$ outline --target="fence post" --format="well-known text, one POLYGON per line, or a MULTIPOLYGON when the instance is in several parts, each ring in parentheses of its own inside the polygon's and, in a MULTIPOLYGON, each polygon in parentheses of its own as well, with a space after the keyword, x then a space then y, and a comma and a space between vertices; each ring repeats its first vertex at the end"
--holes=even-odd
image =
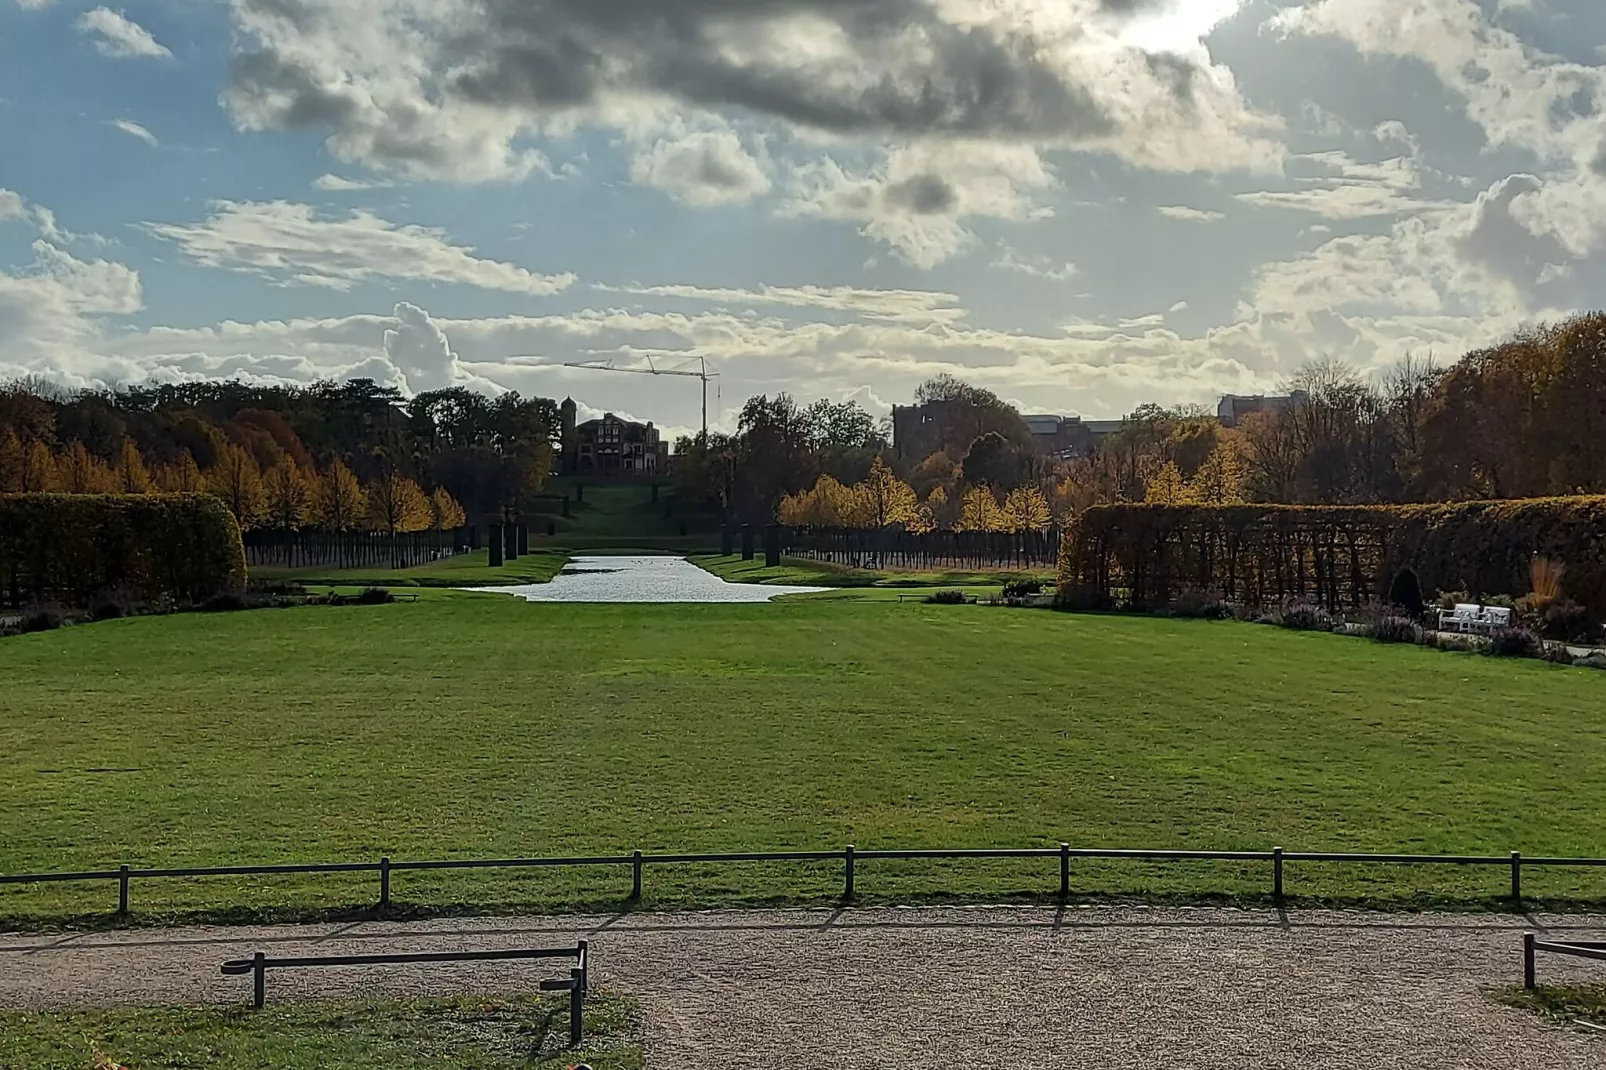
POLYGON ((1511 877, 1511 898, 1520 904, 1522 897, 1521 870, 1521 855, 1519 851, 1512 851, 1510 855, 1511 877))
POLYGON ((1523 943, 1524 951, 1524 988, 1531 990, 1536 987, 1535 964, 1535 936, 1533 932, 1524 933, 1523 943))
POLYGON ((1061 899, 1068 898, 1070 890, 1070 847, 1069 843, 1061 842, 1060 847, 1060 887, 1059 894, 1061 899))
POLYGON ((391 902, 391 875, 390 871, 391 863, 388 856, 380 859, 380 881, 381 885, 379 907, 384 908, 389 907, 391 902))
POLYGON ((258 951, 253 955, 253 1001, 255 1009, 262 1009, 265 1005, 265 953, 258 951))
MULTIPOLYGON (((587 980, 585 970, 577 966, 571 973, 569 1039, 571 1048, 577 1048, 581 1046, 583 1039, 584 1005, 586 994, 587 980)), ((581 941, 579 945, 581 961, 585 961, 586 949, 586 941, 581 941)))
POLYGON ((129 872, 130 868, 128 864, 120 864, 118 878, 119 886, 119 896, 118 915, 128 915, 130 907, 130 877, 129 872))
POLYGON ((1281 901, 1284 896, 1283 865, 1283 848, 1279 846, 1273 848, 1273 871, 1274 885, 1273 894, 1275 899, 1281 901))
POLYGON ((855 846, 850 844, 845 847, 844 854, 844 900, 853 900, 855 893, 855 846))
POLYGON ((632 885, 631 900, 638 902, 642 899, 643 869, 643 856, 641 851, 638 849, 633 852, 632 859, 632 885))

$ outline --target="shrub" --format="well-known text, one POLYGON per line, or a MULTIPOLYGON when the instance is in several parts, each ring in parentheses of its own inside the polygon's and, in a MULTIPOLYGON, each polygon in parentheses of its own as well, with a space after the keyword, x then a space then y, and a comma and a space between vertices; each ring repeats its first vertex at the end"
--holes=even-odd
POLYGON ((1004 597, 1018 599, 1039 594, 1044 590, 1042 582, 1035 580, 1024 580, 1006 584, 1003 590, 1004 597))
POLYGON ((1501 657, 1538 657, 1542 652, 1540 639, 1530 630, 1522 627, 1497 628, 1490 636, 1486 650, 1490 655, 1501 657))
POLYGON ((356 605, 371 605, 390 604, 395 602, 395 597, 390 591, 382 588, 370 588, 365 589, 353 600, 356 605))
POLYGON ((23 614, 19 626, 19 631, 26 633, 49 631, 61 627, 65 617, 58 607, 50 606, 37 606, 31 608, 23 614))
POLYGON ((1172 599, 1165 611, 1166 615, 1185 618, 1222 619, 1232 616, 1232 610, 1218 593, 1195 588, 1188 588, 1172 599))
POLYGON ((1543 556, 1537 556, 1530 562, 1530 583, 1533 596, 1538 603, 1547 604, 1556 601, 1561 595, 1561 581, 1566 569, 1563 563, 1543 556))
POLYGON ((1333 620, 1326 610, 1320 607, 1303 603, 1293 602, 1284 605, 1275 615, 1275 622, 1283 628, 1302 631, 1324 631, 1331 630, 1333 620))
POLYGON ((967 599, 965 593, 960 590, 940 590, 927 597, 925 601, 932 604, 964 604, 967 599))
POLYGON ((0 496, 0 579, 12 604, 52 600, 74 607, 90 607, 101 592, 125 592, 128 598, 153 603, 198 604, 220 593, 240 594, 245 584, 245 558, 237 523, 221 501, 209 495, 102 495, 4 494, 0 496))
POLYGON ((1589 620, 1586 608, 1570 599, 1562 598, 1550 603, 1539 618, 1539 631, 1545 638, 1567 642, 1588 642, 1594 630, 1589 620))
POLYGON ((1417 622, 1408 617, 1389 613, 1380 617, 1366 627, 1366 633, 1374 640, 1385 643, 1403 643, 1416 644, 1422 640, 1422 630, 1417 622))
POLYGON ((96 621, 119 619, 126 615, 125 607, 114 597, 103 597, 96 600, 90 608, 90 619, 96 621))
POLYGON ((203 612, 231 612, 247 610, 249 606, 245 598, 238 594, 229 593, 215 595, 205 600, 199 607, 203 612))
POLYGON ((1447 611, 1452 611, 1457 604, 1477 604, 1477 599, 1469 592, 1465 590, 1441 591, 1437 597, 1437 608, 1447 611))
POLYGON ((1055 608, 1072 612, 1107 611, 1114 608, 1114 599, 1094 587, 1083 585, 1069 586, 1059 586, 1056 590, 1055 608))

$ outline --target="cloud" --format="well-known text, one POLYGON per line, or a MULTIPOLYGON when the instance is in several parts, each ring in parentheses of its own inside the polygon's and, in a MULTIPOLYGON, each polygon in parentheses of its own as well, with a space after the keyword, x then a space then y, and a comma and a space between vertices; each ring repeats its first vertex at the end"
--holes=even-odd
POLYGON ((852 173, 830 158, 797 169, 790 199, 780 210, 785 215, 857 221, 866 237, 887 243, 899 258, 916 267, 929 268, 959 254, 977 240, 962 220, 974 216, 1019 221, 1052 214, 1034 196, 1058 182, 1046 162, 1031 147, 991 144, 939 145, 927 142, 898 148, 887 153, 880 165, 852 173))
POLYGON ((1363 55, 1420 61, 1433 71, 1445 87, 1462 99, 1468 117, 1482 128, 1490 146, 1529 149, 1544 161, 1579 161, 1597 148, 1602 134, 1602 116, 1596 105, 1606 89, 1606 70, 1562 60, 1523 41, 1513 32, 1495 24, 1474 0, 1320 0, 1280 11, 1267 25, 1283 33, 1328 36, 1348 41, 1363 55))
POLYGON ((558 315, 429 320, 406 327, 398 314, 153 329, 107 336, 100 344, 104 364, 157 378, 236 374, 304 381, 364 366, 410 386, 479 379, 501 388, 558 397, 581 390, 669 425, 695 421, 698 391, 673 392, 647 377, 589 375, 553 365, 566 360, 707 359, 719 372, 727 399, 788 389, 805 398, 843 396, 864 387, 880 398, 904 398, 933 373, 950 372, 1010 396, 1033 398, 1036 407, 1116 417, 1144 401, 1209 403, 1220 393, 1268 390, 1316 351, 1379 368, 1410 352, 1460 352, 1514 329, 1522 320, 1495 316, 1480 322, 1443 313, 1398 280, 1411 266, 1402 244, 1394 247, 1359 245, 1330 249, 1311 261, 1270 268, 1251 292, 1267 309, 1245 307, 1237 318, 1192 336, 1169 329, 1156 316, 1135 316, 1118 325, 1048 334, 970 326, 888 321, 824 323, 714 311, 690 315, 659 310, 590 309, 558 315), (1401 295, 1419 311, 1389 310, 1376 302, 1401 295), (386 350, 381 346, 387 330, 401 336, 386 350), (1337 291, 1342 303, 1327 302, 1324 284, 1337 291), (534 355, 532 362, 509 360, 513 353, 534 355))
POLYGON ((155 135, 142 125, 131 120, 125 119, 107 120, 107 125, 137 138, 154 147, 160 144, 155 135))
POLYGON ((1046 256, 1025 257, 1005 245, 999 257, 991 265, 996 269, 1010 271, 1052 281, 1067 281, 1078 273, 1076 266, 1069 262, 1057 262, 1046 256))
POLYGON ((122 14, 105 7, 98 7, 81 15, 75 25, 80 34, 90 37, 96 48, 102 55, 115 58, 172 58, 170 50, 155 40, 151 33, 122 14))
POLYGON ((26 203, 20 195, 10 190, 0 188, 0 222, 26 219, 26 203))
POLYGON ((1201 39, 1227 11, 1223 2, 1208 21, 1191 16, 1200 4, 1179 4, 1166 20, 1174 39, 1147 43, 1131 37, 1129 22, 1104 18, 1103 0, 943 0, 747 0, 621 0, 603 5, 587 0, 366 0, 232 0, 237 47, 224 100, 237 125, 246 130, 318 129, 337 158, 424 177, 474 181, 523 177, 540 165, 517 143, 525 135, 597 124, 625 130, 648 115, 749 116, 790 130, 887 143, 927 138, 993 141, 1114 153, 1139 164, 1171 170, 1274 168, 1282 150, 1270 139, 1277 122, 1249 109, 1227 68, 1212 63, 1201 39))
POLYGON ((388 187, 392 183, 382 180, 354 180, 326 173, 313 181, 312 185, 316 189, 327 192, 355 192, 388 187))
POLYGON ((573 275, 540 275, 509 263, 477 258, 470 248, 453 244, 442 230, 413 225, 398 225, 359 209, 342 218, 320 218, 310 206, 280 201, 264 203, 219 201, 212 204, 213 214, 202 222, 190 224, 147 223, 144 229, 179 246, 191 259, 206 266, 256 274, 283 283, 347 289, 359 281, 387 278, 468 285, 484 289, 542 296, 560 292, 574 283, 573 275))
POLYGON ((924 323, 957 321, 964 318, 965 310, 958 306, 958 297, 948 293, 906 290, 874 290, 849 287, 826 287, 812 286, 790 287, 763 286, 757 289, 709 287, 685 285, 631 286, 618 287, 595 285, 594 290, 643 296, 685 299, 727 306, 775 305, 844 312, 875 319, 924 323))
POLYGON ((395 306, 394 315, 399 325, 384 332, 383 345, 386 358, 399 374, 386 376, 386 380, 408 393, 413 394, 459 386, 475 389, 483 393, 497 393, 502 391, 493 382, 465 373, 440 326, 424 310, 403 301, 395 306))
POLYGON ((1226 218, 1224 213, 1211 210, 1203 210, 1185 206, 1161 206, 1156 209, 1159 214, 1171 219, 1188 222, 1207 223, 1217 222, 1226 218))
POLYGON ((763 167, 744 147, 735 133, 729 130, 693 132, 677 139, 660 139, 651 147, 637 154, 631 165, 631 179, 639 184, 661 189, 683 203, 701 207, 739 203, 767 193, 772 185, 763 167))
MULTIPOLYGON (((48 370, 70 377, 105 362, 95 351, 103 336, 96 315, 130 315, 143 307, 139 274, 125 265, 103 260, 81 260, 42 237, 32 243, 33 262, 25 267, 0 271, 0 372, 15 374, 48 370)), ((0 212, 10 211, 11 200, 0 195, 0 212)), ((35 212, 9 218, 37 218, 35 212)))

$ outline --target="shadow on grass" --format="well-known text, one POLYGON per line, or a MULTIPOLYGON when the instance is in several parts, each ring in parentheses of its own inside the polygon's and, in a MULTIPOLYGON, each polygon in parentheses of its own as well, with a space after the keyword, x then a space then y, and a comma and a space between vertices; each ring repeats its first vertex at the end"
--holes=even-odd
POLYGON ((215 907, 111 913, 17 913, 0 915, 0 931, 21 934, 122 931, 183 926, 244 926, 353 923, 376 921, 408 922, 455 918, 530 916, 627 916, 631 914, 721 910, 735 912, 759 910, 900 907, 1006 906, 1069 907, 1209 907, 1282 912, 1281 920, 1259 924, 1288 924, 1287 910, 1354 911, 1389 914, 1434 912, 1471 915, 1606 914, 1606 898, 1524 898, 1519 904, 1508 898, 1415 893, 1407 895, 1291 896, 1173 893, 1077 893, 1067 898, 1033 891, 1001 892, 969 895, 948 893, 908 896, 857 895, 852 899, 796 896, 646 899, 642 901, 609 897, 530 901, 503 900, 426 903, 396 903, 384 908, 368 905, 298 907, 293 905, 215 907))

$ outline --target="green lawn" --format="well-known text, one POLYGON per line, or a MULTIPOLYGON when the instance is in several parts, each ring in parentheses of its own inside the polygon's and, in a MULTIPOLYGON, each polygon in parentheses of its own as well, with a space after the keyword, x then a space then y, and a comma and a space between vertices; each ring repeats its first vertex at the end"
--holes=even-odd
MULTIPOLYGON (((1244 624, 919 604, 795 601, 756 605, 538 605, 493 595, 460 594, 383 607, 323 607, 114 621, 1 640, 0 872, 135 866, 576 854, 580 852, 1037 845, 1315 849, 1606 855, 1606 675, 1244 624)), ((630 884, 627 869, 397 873, 398 903, 482 909, 621 906, 630 884)), ((377 880, 365 874, 135 881, 133 907, 144 921, 233 906, 286 917, 371 903, 377 880)), ((649 867, 644 906, 829 901, 840 886, 840 865, 649 867)), ((861 864, 857 890, 867 900, 1048 892, 1058 883, 1054 861, 861 864)), ((1403 901, 1420 892, 1476 901, 1504 890, 1504 870, 1348 868, 1288 863, 1289 894, 1403 901)), ((1263 895, 1270 881, 1264 864, 1076 862, 1077 894, 1263 895)), ((0 888, 0 928, 110 909, 114 886, 62 884, 0 888)), ((1526 891, 1538 899, 1606 898, 1606 872, 1530 869, 1526 891)))
POLYGON ((942 588, 947 587, 999 587, 1018 580, 1037 580, 1051 583, 1055 577, 1052 570, 869 570, 804 558, 783 557, 779 566, 767 567, 761 557, 745 562, 739 554, 726 556, 709 554, 692 556, 691 561, 730 582, 788 585, 809 585, 847 588, 874 587, 942 588))
POLYGON ((562 569, 570 556, 564 548, 535 550, 531 552, 494 569, 489 564, 489 551, 482 550, 454 556, 406 569, 361 568, 355 569, 333 569, 325 567, 289 568, 262 566, 250 568, 252 581, 289 580, 302 583, 338 586, 441 587, 496 586, 547 582, 562 569))
POLYGON ((31 1070, 81 1070, 109 1062, 136 1070, 249 1067, 253 1070, 370 1070, 379 1066, 412 1070, 557 1070, 584 1061, 597 1070, 640 1070, 642 1052, 629 1038, 628 1008, 616 1000, 592 998, 587 1004, 587 1037, 581 1049, 567 1049, 567 1002, 548 998, 471 996, 447 1000, 348 1003, 326 1002, 269 1005, 259 1012, 243 1007, 128 1009, 50 1013, 0 1013, 0 1066, 31 1070))

